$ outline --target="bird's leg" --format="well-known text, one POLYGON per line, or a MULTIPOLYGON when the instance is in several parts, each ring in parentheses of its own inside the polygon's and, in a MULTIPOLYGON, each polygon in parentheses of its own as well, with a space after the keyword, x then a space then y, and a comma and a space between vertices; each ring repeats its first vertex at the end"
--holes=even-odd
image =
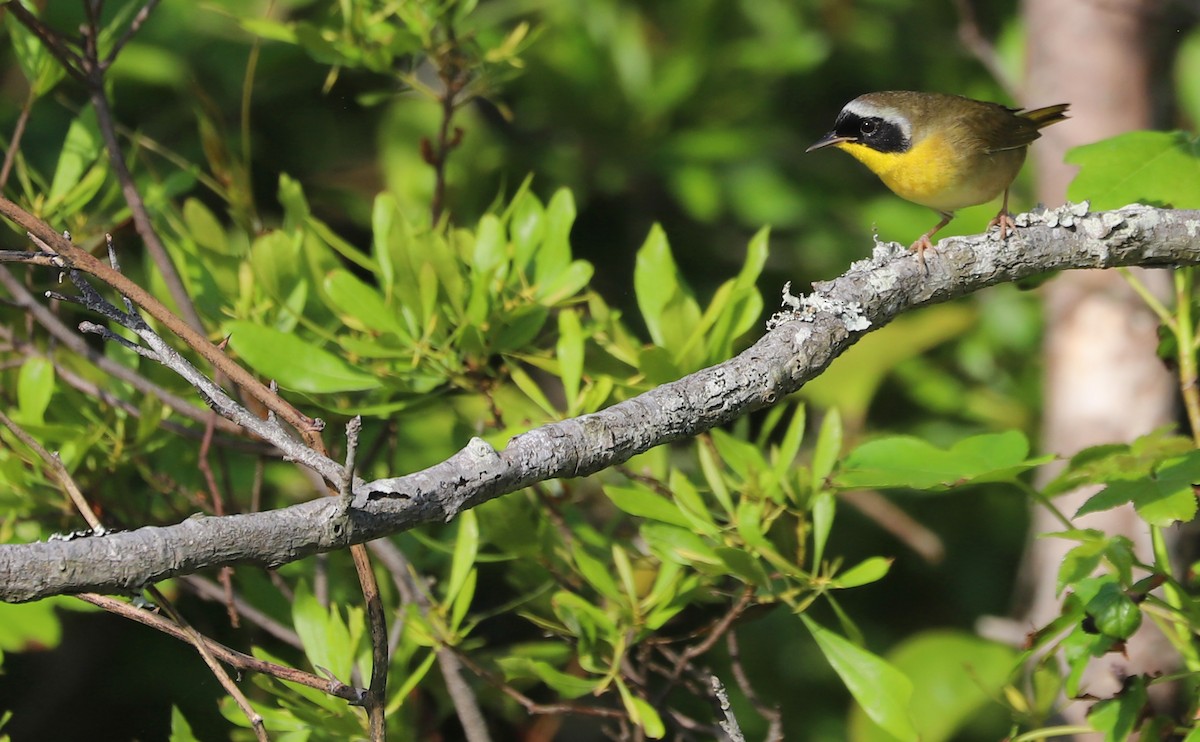
POLYGON ((990 229, 995 226, 999 226, 1001 239, 1003 241, 1007 239, 1008 234, 1015 230, 1016 225, 1008 211, 1008 202, 1009 190, 1006 188, 1004 192, 1002 207, 999 213, 989 223, 987 228, 990 229))
POLYGON ((928 274, 927 264, 925 258, 925 251, 934 249, 930 238, 947 225, 953 219, 954 212, 940 211, 942 218, 935 226, 924 234, 910 246, 910 249, 916 251, 923 271, 928 274))

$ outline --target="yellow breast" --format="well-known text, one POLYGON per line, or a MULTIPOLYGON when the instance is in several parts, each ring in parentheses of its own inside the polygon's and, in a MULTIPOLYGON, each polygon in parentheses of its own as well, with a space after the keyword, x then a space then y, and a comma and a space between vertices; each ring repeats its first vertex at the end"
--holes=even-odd
POLYGON ((999 195, 1012 181, 1024 158, 1024 148, 976 157, 964 156, 960 147, 940 134, 933 134, 922 139, 906 152, 884 153, 856 143, 844 142, 837 146, 865 164, 895 193, 904 199, 941 211, 951 212, 964 207, 990 201, 999 195))

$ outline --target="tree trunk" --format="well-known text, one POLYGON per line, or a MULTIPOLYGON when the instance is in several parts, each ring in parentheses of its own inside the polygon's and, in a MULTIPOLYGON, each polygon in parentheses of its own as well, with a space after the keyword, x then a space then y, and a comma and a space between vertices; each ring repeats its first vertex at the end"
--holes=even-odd
MULTIPOLYGON (((1095 444, 1129 441, 1175 419, 1176 381, 1156 356, 1156 319, 1116 271, 1087 271, 1062 274, 1045 286, 1046 316, 1043 449, 1066 457, 1095 444)), ((1026 93, 1022 104, 1033 107, 1069 101, 1071 120, 1046 130, 1034 150, 1039 199, 1050 206, 1063 202, 1075 169, 1062 163, 1067 148, 1152 125, 1152 41, 1158 5, 1154 0, 1125 0, 1099 3, 1091 0, 1024 0, 1023 11, 1028 35, 1026 93)), ((1118 691, 1125 675, 1168 670, 1175 654, 1149 621, 1128 644, 1128 656, 1111 655, 1093 662, 1082 691, 1105 699, 1118 691)), ((1059 539, 1031 539, 1024 566, 1027 609, 1021 622, 1025 630, 1044 625, 1058 613, 1060 599, 1055 593, 1058 568, 1072 543, 1059 539)), ((1075 519, 1079 527, 1095 528, 1132 538, 1144 560, 1151 561, 1148 528, 1129 507, 1075 519)), ((1159 294, 1169 293, 1168 271, 1138 271, 1139 277, 1159 294)), ((1096 489, 1085 489, 1062 496, 1055 503, 1070 516, 1096 489)), ((1062 529, 1043 507, 1035 509, 1031 528, 1034 534, 1062 529)), ((1081 722, 1087 706, 1072 703, 1067 716, 1081 722)))

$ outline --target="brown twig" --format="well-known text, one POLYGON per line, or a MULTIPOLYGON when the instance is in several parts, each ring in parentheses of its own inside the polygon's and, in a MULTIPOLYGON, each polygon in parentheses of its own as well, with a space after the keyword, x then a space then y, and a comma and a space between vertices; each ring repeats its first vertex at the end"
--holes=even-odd
POLYGON ((966 50, 973 55, 1010 97, 1017 98, 1017 87, 1004 68, 993 44, 982 32, 971 0, 953 0, 960 20, 957 30, 960 41, 966 50))
POLYGON ((688 664, 694 659, 709 651, 730 629, 735 621, 750 605, 754 595, 754 589, 751 585, 747 585, 734 603, 704 634, 704 639, 699 642, 684 649, 675 663, 669 676, 667 686, 659 693, 658 702, 664 697, 669 690, 672 683, 678 679, 688 664))
MULTIPOLYGON (((359 543, 350 549, 351 554, 365 602, 372 653, 372 671, 369 685, 363 704, 368 716, 371 739, 375 742, 381 742, 386 738, 385 715, 387 676, 389 661, 389 641, 386 617, 378 584, 366 546, 359 543)), ((329 494, 339 496, 348 510, 351 504, 358 444, 362 425, 361 417, 356 416, 347 423, 347 451, 341 479, 336 490, 329 488, 329 494)))
MULTIPOLYGON (((466 739, 470 742, 491 742, 490 733, 474 692, 462 677, 461 664, 456 653, 449 646, 438 646, 435 651, 441 673, 466 739)), ((414 569, 404 553, 393 542, 386 540, 379 540, 370 543, 371 549, 391 575, 403 602, 417 606, 422 615, 427 615, 430 609, 430 600, 419 584, 414 569)))
MULTIPOLYGON (((232 597, 232 601, 239 615, 252 625, 257 627, 276 639, 298 649, 304 649, 299 636, 293 629, 277 621, 242 598, 235 592, 232 597)), ((180 585, 200 598, 224 604, 228 602, 224 586, 196 575, 189 575, 177 579, 180 585)))
MULTIPOLYGON (((363 691, 342 683, 334 678, 324 678, 292 668, 270 663, 239 652, 208 638, 204 638, 205 645, 212 654, 226 664, 240 670, 258 672, 286 681, 313 688, 357 705, 361 703, 363 691)), ((178 639, 186 641, 187 637, 181 628, 167 619, 117 599, 93 593, 82 593, 76 597, 110 612, 138 622, 178 639)))
POLYGON ((66 493, 76 508, 88 523, 94 533, 103 534, 105 530, 101 522, 65 467, 57 454, 52 454, 5 414, 0 410, 0 423, 9 429, 12 434, 38 455, 66 493))
POLYGON ((122 294, 176 335, 209 363, 303 435, 307 442, 319 441, 320 423, 302 414, 224 354, 204 336, 171 312, 148 291, 78 247, 15 203, 0 195, 0 214, 24 229, 29 235, 44 244, 56 255, 62 258, 68 267, 96 277, 122 294))
POLYGON ((734 678, 743 694, 759 714, 769 722, 768 730, 764 739, 765 742, 780 742, 784 739, 782 727, 782 714, 778 707, 769 706, 757 695, 747 675, 741 660, 739 643, 736 631, 731 631, 726 634, 726 646, 730 661, 730 665, 734 678))
MULTIPOLYGON (((210 416, 209 412, 181 398, 127 367, 116 362, 91 346, 74 330, 65 325, 54 313, 37 301, 18 279, 4 267, 0 266, 0 284, 9 291, 15 304, 26 312, 53 337, 55 341, 77 356, 88 361, 109 376, 128 384, 140 394, 157 399, 177 414, 197 422, 206 423, 210 416)), ((225 434, 244 435, 244 430, 234 423, 219 417, 216 426, 225 434)), ((52 266, 55 257, 45 256, 52 266)))
POLYGON ((851 505, 911 549, 929 564, 939 564, 945 555, 945 549, 941 538, 933 531, 915 519, 877 491, 865 490, 839 492, 838 497, 851 505))
POLYGON ((186 641, 193 645, 213 675, 232 698, 249 721, 257 739, 261 742, 267 742, 268 739, 262 717, 250 704, 246 697, 217 660, 207 643, 207 639, 192 627, 175 608, 166 596, 156 586, 148 586, 147 589, 154 601, 165 610, 173 622, 180 628, 186 641))
POLYGON ((464 131, 459 127, 452 127, 452 120, 461 102, 459 98, 468 81, 468 72, 463 63, 453 27, 447 24, 445 28, 446 40, 440 50, 431 56, 431 62, 435 65, 442 88, 440 100, 441 114, 436 143, 431 143, 426 139, 422 140, 422 153, 425 160, 434 170, 435 182, 431 202, 432 223, 437 225, 445 211, 446 165, 450 152, 461 144, 464 131))
POLYGON ((36 96, 35 91, 31 87, 14 127, 13 135, 4 158, 3 165, 0 169, 0 190, 6 186, 17 155, 20 150, 20 145, 36 96))

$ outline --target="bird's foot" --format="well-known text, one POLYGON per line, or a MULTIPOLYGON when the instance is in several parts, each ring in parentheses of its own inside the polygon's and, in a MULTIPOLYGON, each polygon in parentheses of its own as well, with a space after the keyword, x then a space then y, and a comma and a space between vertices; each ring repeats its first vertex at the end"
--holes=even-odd
POLYGON ((914 251, 917 253, 922 271, 925 275, 929 274, 928 268, 925 255, 926 251, 932 251, 935 249, 931 241, 929 233, 926 233, 910 246, 910 250, 914 251))
POLYGON ((1002 210, 991 220, 987 226, 988 230, 996 226, 1000 226, 1000 236, 1002 241, 1005 241, 1010 234, 1015 231, 1016 225, 1012 217, 1006 210, 1002 210))

